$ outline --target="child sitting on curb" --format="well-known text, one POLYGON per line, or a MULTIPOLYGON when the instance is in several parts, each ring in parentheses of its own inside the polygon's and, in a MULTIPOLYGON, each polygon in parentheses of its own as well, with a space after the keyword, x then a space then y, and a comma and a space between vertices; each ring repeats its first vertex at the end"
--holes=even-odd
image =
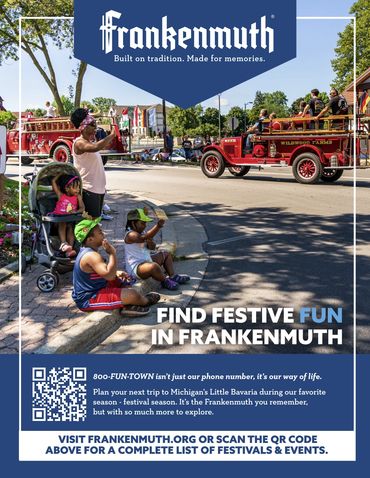
POLYGON ((136 290, 125 285, 125 273, 118 273, 117 266, 116 250, 107 240, 99 224, 101 217, 94 220, 86 219, 78 223, 75 228, 75 236, 82 246, 75 262, 73 273, 73 288, 72 297, 79 309, 85 311, 123 309, 122 314, 129 317, 143 316, 149 313, 149 306, 153 305, 159 301, 160 295, 156 293, 150 293, 144 296, 136 290), (109 256, 108 264, 104 261, 98 250, 102 246, 109 256))
POLYGON ((128 212, 127 217, 126 231, 124 236, 125 244, 125 256, 126 266, 130 274, 141 279, 145 279, 152 278, 160 282, 163 288, 170 290, 174 290, 178 289, 179 284, 184 284, 190 280, 190 276, 175 274, 173 264, 172 256, 166 251, 160 251, 151 255, 150 250, 155 250, 155 244, 153 239, 164 225, 165 221, 161 218, 149 231, 144 232, 147 224, 153 220, 147 216, 147 210, 139 208, 128 212), (162 266, 167 274, 163 272, 162 266))

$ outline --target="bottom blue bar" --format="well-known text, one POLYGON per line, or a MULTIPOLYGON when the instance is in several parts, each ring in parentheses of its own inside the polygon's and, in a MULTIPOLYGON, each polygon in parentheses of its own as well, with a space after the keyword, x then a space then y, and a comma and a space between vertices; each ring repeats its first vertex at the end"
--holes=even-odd
MULTIPOLYGON (((139 430, 143 428, 157 430, 196 429, 241 430, 265 429, 298 430, 349 430, 352 426, 352 356, 314 356, 169 356, 127 356, 24 356, 22 367, 23 405, 23 428, 33 430, 50 430, 54 429, 75 430, 139 430), (304 406, 273 405, 262 408, 246 406, 233 410, 227 406, 210 408, 215 414, 195 417, 178 415, 170 416, 126 416, 125 420, 119 419, 121 427, 117 427, 117 417, 90 414, 94 407, 90 402, 94 388, 106 389, 108 382, 113 383, 116 390, 143 390, 157 389, 159 377, 152 379, 150 375, 136 379, 121 379, 119 388, 117 376, 112 380, 103 377, 112 373, 144 373, 204 375, 208 373, 213 376, 231 373, 245 374, 237 379, 224 381, 221 387, 247 390, 252 386, 250 379, 244 377, 263 373, 269 375, 292 375, 317 374, 314 381, 305 380, 305 384, 290 385, 286 389, 291 391, 300 386, 301 390, 316 389, 327 390, 327 395, 312 395, 312 404, 304 406), (32 421, 32 368, 49 370, 54 367, 61 367, 81 369, 87 368, 87 402, 86 417, 83 422, 57 423, 32 421)), ((188 474, 221 476, 231 472, 258 472, 262 477, 280 473, 287 477, 294 477, 299 473, 300 477, 325 476, 347 477, 352 476, 367 476, 370 463, 368 447, 370 436, 370 415, 369 411, 370 395, 370 356, 357 356, 357 462, 288 462, 278 463, 258 462, 234 463, 212 462, 108 463, 73 462, 69 463, 18 463, 18 356, 1 356, 2 382, 1 400, 2 420, 2 473, 6 476, 45 476, 50 473, 56 478, 88 473, 91 478, 108 473, 133 473, 139 477, 145 477, 150 473, 165 477, 180 473, 188 474)), ((281 379, 264 381, 264 388, 282 389, 281 379)), ((201 385, 207 392, 211 388, 217 388, 215 379, 205 377, 201 385)), ((179 378, 176 388, 198 389, 199 385, 189 379, 185 385, 179 378)), ((162 377, 161 387, 170 387, 162 377)))

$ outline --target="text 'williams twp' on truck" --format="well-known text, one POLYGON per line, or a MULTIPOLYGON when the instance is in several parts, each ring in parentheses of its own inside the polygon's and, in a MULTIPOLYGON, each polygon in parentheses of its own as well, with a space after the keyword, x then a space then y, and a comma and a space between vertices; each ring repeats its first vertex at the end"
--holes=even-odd
POLYGON ((269 167, 292 167, 294 177, 298 182, 306 184, 316 183, 320 180, 327 182, 334 182, 342 176, 344 170, 354 168, 361 169, 370 168, 369 128, 370 117, 358 115, 355 120, 353 115, 337 115, 323 118, 316 122, 314 118, 277 118, 271 121, 266 119, 260 123, 260 132, 250 138, 251 150, 247 151, 246 146, 247 134, 237 137, 222 138, 220 142, 205 147, 201 163, 202 172, 209 178, 216 178, 222 175, 226 167, 235 176, 241 177, 247 174, 251 167, 263 169, 269 167))

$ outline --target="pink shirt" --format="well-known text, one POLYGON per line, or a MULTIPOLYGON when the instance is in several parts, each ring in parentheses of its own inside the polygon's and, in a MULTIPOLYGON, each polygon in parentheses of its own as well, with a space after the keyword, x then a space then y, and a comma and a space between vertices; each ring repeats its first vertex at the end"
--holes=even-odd
POLYGON ((78 209, 78 197, 76 196, 69 196, 65 194, 62 194, 57 202, 55 209, 54 208, 53 214, 59 215, 70 214, 75 213, 78 209))
POLYGON ((75 153, 74 144, 80 138, 77 138, 73 145, 72 151, 75 167, 81 176, 83 189, 87 191, 99 194, 105 194, 106 184, 106 179, 104 167, 101 156, 99 152, 86 152, 78 155, 75 153))

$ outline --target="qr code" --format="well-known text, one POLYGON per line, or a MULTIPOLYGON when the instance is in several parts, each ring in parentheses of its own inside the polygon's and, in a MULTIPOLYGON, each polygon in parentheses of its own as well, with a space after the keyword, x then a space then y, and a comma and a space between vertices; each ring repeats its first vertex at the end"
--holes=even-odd
POLYGON ((63 421, 67 422, 78 421, 84 421, 86 418, 86 411, 87 407, 86 398, 86 368, 82 367, 54 367, 48 370, 44 367, 32 367, 32 421, 63 421))

